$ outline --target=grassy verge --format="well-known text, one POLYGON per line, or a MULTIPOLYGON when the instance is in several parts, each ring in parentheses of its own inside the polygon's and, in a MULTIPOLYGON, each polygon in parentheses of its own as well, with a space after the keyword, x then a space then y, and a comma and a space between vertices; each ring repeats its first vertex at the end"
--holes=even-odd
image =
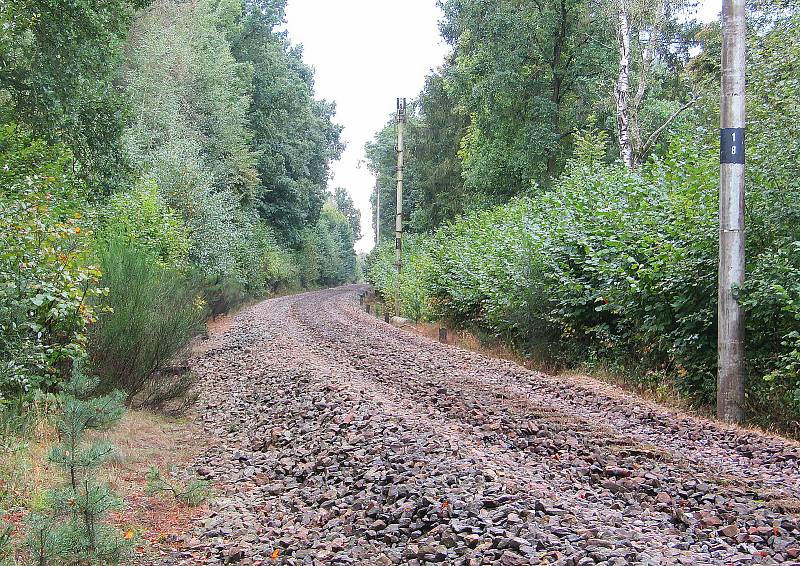
MULTIPOLYGON (((127 531, 133 531, 137 541, 135 555, 145 564, 148 557, 175 548, 178 539, 204 511, 204 506, 191 508, 168 497, 148 494, 146 476, 150 466, 156 465, 165 475, 174 467, 186 467, 206 446, 206 442, 192 414, 180 418, 166 417, 144 410, 129 410, 116 427, 101 435, 118 448, 117 456, 107 465, 103 467, 100 478, 124 498, 124 509, 110 515, 111 522, 119 528, 121 537, 127 531)), ((55 440, 55 430, 49 425, 46 413, 42 411, 16 431, 5 430, 0 439, 0 522, 11 526, 11 564, 20 563, 24 557, 24 523, 27 513, 41 506, 45 492, 60 481, 56 468, 47 462, 47 452, 55 440)))

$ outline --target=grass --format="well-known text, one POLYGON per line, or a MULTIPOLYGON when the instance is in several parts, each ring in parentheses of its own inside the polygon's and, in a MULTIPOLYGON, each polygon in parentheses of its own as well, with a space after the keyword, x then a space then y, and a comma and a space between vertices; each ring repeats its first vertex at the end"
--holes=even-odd
MULTIPOLYGON (((189 508, 171 498, 147 494, 147 474, 150 466, 157 466, 165 475, 174 467, 184 467, 208 446, 192 415, 176 418, 168 417, 143 410, 128 410, 118 426, 100 435, 118 448, 117 456, 100 470, 100 479, 108 483, 125 501, 124 510, 110 514, 111 521, 123 531, 130 529, 138 536, 137 554, 147 556, 157 553, 178 536, 188 531, 192 522, 204 511, 204 506, 189 508)), ((47 463, 47 453, 55 438, 55 430, 49 425, 45 411, 38 411, 13 431, 11 426, 0 428, 0 523, 10 524, 15 529, 12 533, 12 547, 17 558, 23 555, 21 543, 24 538, 24 519, 28 511, 39 506, 46 491, 60 481, 56 469, 47 463)))
POLYGON ((0 426, 0 488, 0 520, 39 499, 46 489, 54 469, 46 463, 49 445, 55 441, 55 431, 47 425, 48 410, 42 406, 21 417, 14 417, 4 414, 0 426))

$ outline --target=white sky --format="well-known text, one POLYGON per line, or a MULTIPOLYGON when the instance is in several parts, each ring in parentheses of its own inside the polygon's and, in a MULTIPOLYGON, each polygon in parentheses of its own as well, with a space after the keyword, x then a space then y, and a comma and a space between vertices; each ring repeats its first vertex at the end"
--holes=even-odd
MULTIPOLYGON (((448 49, 439 36, 438 23, 442 13, 432 0, 289 0, 287 8, 287 28, 292 43, 304 45, 304 60, 315 69, 316 97, 335 101, 337 105, 336 121, 344 126, 343 139, 348 145, 341 160, 333 164, 330 188, 341 186, 348 191, 361 212, 363 238, 356 245, 357 251, 368 251, 374 244, 369 199, 374 186, 374 178, 364 166, 364 146, 384 124, 395 107, 397 97, 414 98, 422 89, 426 75, 441 64, 448 49)), ((706 21, 716 19, 722 0, 705 0, 700 2, 697 18, 706 21)))
POLYGON ((441 14, 434 0, 290 0, 287 7, 287 27, 291 41, 304 45, 304 60, 315 69, 316 97, 335 101, 337 105, 336 121, 344 126, 343 139, 348 145, 341 160, 332 166, 334 177, 329 187, 343 186, 349 192, 362 215, 362 240, 355 245, 358 251, 368 251, 374 243, 369 200, 375 181, 363 162, 365 145, 384 124, 395 107, 397 97, 414 98, 422 89, 426 75, 441 64, 448 48, 439 38, 438 24, 441 14))

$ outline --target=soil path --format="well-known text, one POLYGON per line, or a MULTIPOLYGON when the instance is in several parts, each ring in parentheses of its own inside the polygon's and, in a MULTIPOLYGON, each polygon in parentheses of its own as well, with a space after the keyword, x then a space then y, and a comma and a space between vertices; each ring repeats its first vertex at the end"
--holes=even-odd
POLYGON ((726 427, 663 408, 609 386, 584 378, 551 377, 394 328, 360 311, 356 294, 365 287, 352 286, 268 300, 241 312, 226 331, 214 335, 192 364, 201 379, 200 413, 207 431, 219 441, 195 463, 197 471, 221 487, 208 515, 187 538, 184 552, 165 559, 164 564, 434 564, 793 564, 800 553, 800 447, 795 443, 755 432, 726 427))

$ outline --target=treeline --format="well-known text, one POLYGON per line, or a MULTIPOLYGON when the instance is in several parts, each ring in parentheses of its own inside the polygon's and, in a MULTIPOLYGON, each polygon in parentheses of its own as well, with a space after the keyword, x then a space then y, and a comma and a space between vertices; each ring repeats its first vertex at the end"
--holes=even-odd
MULTIPOLYGON (((401 290, 407 315, 419 318, 445 317, 515 345, 521 352, 561 367, 594 366, 609 369, 643 386, 678 390, 694 403, 713 404, 716 372, 716 303, 720 53, 720 24, 701 25, 687 17, 684 4, 658 0, 641 2, 492 2, 447 0, 442 31, 454 50, 416 99, 407 134, 407 228, 416 235, 407 240, 401 290)), ((795 124, 800 114, 800 4, 766 1, 749 7, 747 281, 738 296, 747 313, 748 403, 752 417, 800 432, 800 228, 800 164, 797 159, 800 140, 795 124)), ((394 119, 366 147, 372 168, 377 173, 383 202, 392 202, 394 119)), ((394 242, 382 241, 370 259, 369 277, 390 301, 395 282, 391 258, 394 242)), ((381 234, 391 235, 391 210, 381 208, 381 234)))
POLYGON ((313 73, 281 30, 286 0, 39 1, 24 0, 0 5, 0 299, 0 408, 25 404, 55 390, 79 364, 100 378, 100 391, 124 388, 130 404, 162 407, 187 393, 191 380, 164 369, 210 317, 227 311, 249 298, 294 289, 341 284, 359 278, 353 245, 360 228, 347 192, 326 193, 330 164, 344 150, 332 103, 315 99, 313 73))

